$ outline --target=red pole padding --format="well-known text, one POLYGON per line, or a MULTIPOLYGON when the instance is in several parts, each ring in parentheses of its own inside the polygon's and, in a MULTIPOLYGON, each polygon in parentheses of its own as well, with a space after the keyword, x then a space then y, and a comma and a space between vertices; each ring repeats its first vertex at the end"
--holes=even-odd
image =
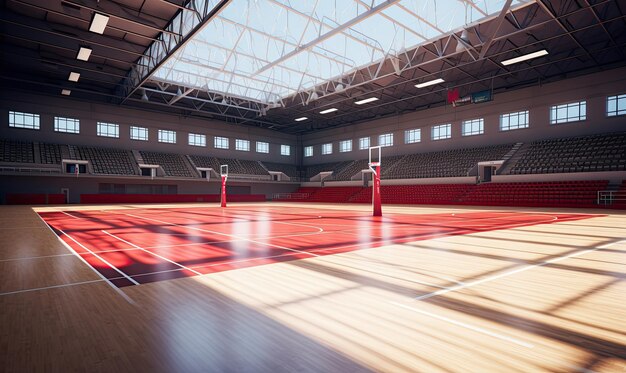
POLYGON ((221 194, 221 207, 225 207, 227 206, 226 197, 226 176, 221 176, 222 183, 221 194))
POLYGON ((373 196, 372 200, 373 212, 373 216, 382 216, 381 200, 380 189, 380 166, 375 166, 374 180, 373 187, 373 196))

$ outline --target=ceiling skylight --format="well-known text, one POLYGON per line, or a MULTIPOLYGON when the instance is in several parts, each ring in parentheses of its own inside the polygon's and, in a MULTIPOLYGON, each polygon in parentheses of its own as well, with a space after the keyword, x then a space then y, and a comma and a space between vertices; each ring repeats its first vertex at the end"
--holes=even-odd
MULTIPOLYGON (((300 92, 308 91, 326 82, 333 81, 339 85, 343 76, 406 50, 410 50, 425 42, 468 24, 497 15, 506 1, 502 0, 366 0, 315 1, 272 0, 234 0, 191 38, 189 42, 157 69, 152 80, 191 87, 264 103, 277 102, 300 92)), ((207 7, 214 7, 218 0, 205 0, 207 7)), ((513 7, 522 4, 524 0, 513 0, 513 7)))

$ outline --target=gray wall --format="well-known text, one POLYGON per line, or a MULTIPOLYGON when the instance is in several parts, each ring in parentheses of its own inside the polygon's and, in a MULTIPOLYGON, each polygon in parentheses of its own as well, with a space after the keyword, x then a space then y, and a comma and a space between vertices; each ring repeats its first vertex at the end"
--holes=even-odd
POLYGON ((378 135, 391 132, 394 134, 394 146, 383 149, 383 155, 392 155, 433 151, 519 142, 528 142, 540 139, 581 135, 607 132, 626 131, 626 117, 606 117, 606 96, 626 93, 626 67, 601 73, 583 76, 553 83, 509 92, 496 94, 491 102, 454 108, 450 105, 382 119, 315 133, 307 136, 303 139, 303 146, 314 145, 314 156, 302 158, 305 165, 368 158, 367 150, 358 150, 358 138, 367 136, 371 136, 371 146, 378 145, 378 135), (549 125, 549 106, 581 100, 587 100, 587 120, 556 125, 549 125), (508 131, 499 131, 499 114, 522 110, 530 110, 530 128, 508 131), (461 137, 461 123, 464 119, 484 118, 484 135, 461 137), (430 139, 430 129, 433 125, 452 123, 452 139, 434 141, 430 139), (404 130, 421 128, 421 143, 404 144, 404 130), (353 139, 352 152, 339 153, 339 140, 353 139), (321 144, 333 142, 333 155, 321 155, 321 144))
POLYGON ((292 164, 296 163, 296 137, 258 128, 251 128, 218 121, 184 117, 101 104, 87 103, 64 97, 38 96, 17 92, 2 91, 0 95, 0 137, 63 144, 96 146, 188 154, 208 155, 220 157, 267 161, 292 164), (8 111, 15 111, 39 114, 41 118, 41 127, 40 131, 8 127, 8 111), (54 133, 53 126, 55 116, 80 119, 80 134, 54 133), (97 137, 97 121, 120 124, 120 138, 97 137), (157 141, 157 129, 177 130, 177 144, 164 144, 157 141), (130 140, 130 125, 149 128, 149 141, 130 140), (187 145, 188 133, 198 133, 207 135, 207 147, 203 148, 187 145), (230 150, 217 149, 213 147, 213 136, 229 137, 230 150), (235 150, 235 138, 251 140, 249 152, 235 150), (256 153, 256 140, 270 143, 270 153, 256 153), (280 144, 291 145, 291 156, 280 155, 280 144))

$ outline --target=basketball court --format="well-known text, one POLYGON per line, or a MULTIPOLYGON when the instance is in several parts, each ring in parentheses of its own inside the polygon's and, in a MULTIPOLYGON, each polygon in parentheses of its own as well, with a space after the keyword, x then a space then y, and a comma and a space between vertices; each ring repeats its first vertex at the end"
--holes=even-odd
MULTIPOLYGON (((118 361, 126 369, 139 363, 165 370, 194 371, 194 364, 213 361, 265 369, 280 363, 280 369, 416 371, 618 371, 624 368, 624 277, 626 248, 624 215, 591 211, 520 209, 385 206, 383 217, 372 217, 371 206, 312 205, 264 203, 258 204, 230 204, 226 209, 212 204, 182 205, 92 206, 19 208, 16 220, 4 222, 3 239, 16 242, 0 261, 4 273, 17 276, 4 278, 1 298, 6 317, 22 316, 8 328, 35 329, 52 351, 72 342, 57 327, 48 330, 46 318, 29 319, 34 310, 23 302, 50 299, 49 315, 78 328, 69 334, 89 332, 91 313, 110 320, 114 327, 81 346, 83 350, 113 356, 143 351, 145 358, 118 361), (128 324, 146 317, 156 323, 148 328, 152 338, 168 338, 168 356, 160 356, 153 341, 148 346, 117 344, 140 326, 128 324), (224 344, 239 349, 230 358, 198 354, 200 350, 220 351, 224 344), (245 330, 247 343, 236 337, 245 330), (27 265, 32 272, 17 272, 27 265), (211 338, 218 330, 222 338, 211 338), (473 359, 459 359, 470 353, 473 359), (27 236, 19 241, 10 237, 27 236)), ((86 359, 76 359, 79 368, 86 359)))

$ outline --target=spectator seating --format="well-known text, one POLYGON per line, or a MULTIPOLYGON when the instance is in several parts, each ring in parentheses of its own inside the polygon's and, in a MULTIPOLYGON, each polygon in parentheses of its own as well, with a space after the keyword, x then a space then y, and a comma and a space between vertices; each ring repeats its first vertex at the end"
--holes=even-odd
POLYGON ((290 177, 298 177, 298 173, 297 168, 295 165, 266 162, 261 162, 265 167, 268 171, 270 171, 281 172, 290 177))
POLYGON ((46 164, 61 164, 62 158, 69 158, 69 150, 67 145, 53 144, 43 143, 39 143, 39 151, 40 155, 41 163, 46 164))
POLYGON ((474 188, 466 195, 459 199, 462 204, 479 205, 514 206, 568 207, 596 207, 597 192, 606 189, 609 181, 563 181, 561 182, 540 182, 518 183, 490 183, 482 184, 474 188))
POLYGON ((125 175, 137 175, 138 171, 131 151, 127 150, 108 148, 76 146, 75 149, 75 154, 77 159, 86 160, 90 161, 94 174, 125 175))
MULTIPOLYGON (((497 206, 573 207, 603 207, 596 204, 597 192, 607 188, 608 180, 598 181, 573 181, 551 182, 513 183, 456 184, 414 185, 403 185, 381 186, 381 198, 383 203, 390 204, 435 204, 458 205, 497 206)), ((297 193, 305 193, 309 195, 301 200, 308 202, 359 203, 371 203, 372 187, 308 187, 298 189, 297 193)), ((626 191, 626 183, 621 187, 626 191)))
POLYGON ((607 134, 547 140, 533 142, 527 151, 510 170, 510 174, 534 174, 580 172, 615 171, 626 171, 626 133, 607 134))
POLYGON ((335 163, 330 163, 320 164, 308 166, 306 168, 306 172, 305 177, 308 178, 315 176, 321 172, 330 171, 334 171, 336 167, 338 167, 342 162, 333 162, 335 163))
POLYGON ((163 169, 166 175, 166 176, 181 177, 194 177, 194 176, 189 169, 183 158, 180 154, 164 153, 144 151, 139 151, 144 161, 148 164, 153 164, 160 165, 163 169))
POLYGON ((479 162, 486 161, 501 160, 504 156, 513 146, 512 144, 494 146, 451 150, 435 152, 410 154, 404 157, 395 167, 389 168, 387 172, 383 167, 383 179, 391 179, 426 178, 457 177, 467 176, 468 171, 479 162))
POLYGON ((230 158, 218 158, 220 165, 228 165, 228 169, 229 174, 252 175, 268 175, 268 172, 256 161, 246 160, 242 160, 230 158))
POLYGON ((208 156, 196 155, 189 155, 192 161, 197 167, 204 168, 212 168, 215 172, 219 174, 220 170, 220 162, 217 158, 208 156))
POLYGON ((0 139, 0 162, 27 163, 34 163, 34 152, 33 143, 24 141, 4 139, 0 139))

